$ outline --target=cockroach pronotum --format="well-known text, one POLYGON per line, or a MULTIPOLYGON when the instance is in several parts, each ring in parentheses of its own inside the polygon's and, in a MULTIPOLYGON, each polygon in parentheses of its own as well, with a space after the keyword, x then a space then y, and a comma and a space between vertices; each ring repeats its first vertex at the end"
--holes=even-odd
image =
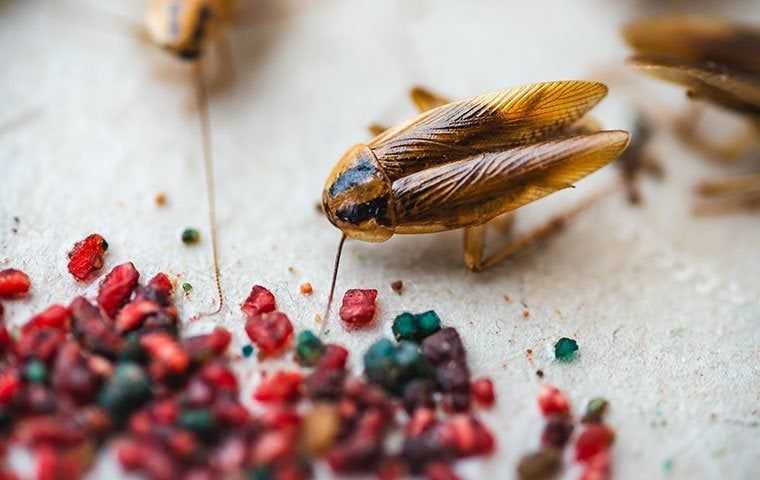
POLYGON ((464 228, 464 262, 470 270, 479 271, 499 263, 523 246, 555 230, 560 222, 556 219, 518 239, 484 258, 486 224, 497 217, 559 190, 566 188, 617 158, 629 144, 629 133, 619 130, 603 130, 584 116, 607 94, 607 87, 602 83, 586 81, 553 81, 507 89, 452 103, 420 89, 413 90, 412 99, 423 113, 397 127, 384 130, 369 142, 351 147, 341 158, 328 176, 322 196, 323 208, 330 222, 343 232, 337 253, 325 319, 326 324, 333 293, 343 244, 346 238, 381 243, 395 234, 420 234, 464 228))
MULTIPOLYGON (((706 140, 696 132, 698 115, 690 114, 687 120, 680 122, 677 131, 686 142, 701 150, 723 159, 739 158, 760 144, 760 29, 715 18, 697 17, 664 17, 637 21, 629 24, 623 30, 624 38, 636 52, 629 62, 638 69, 655 77, 684 86, 690 98, 705 101, 741 115, 747 119, 747 128, 726 144, 718 144, 706 140)), ((749 174, 743 176, 705 181, 698 187, 698 194, 718 200, 712 207, 728 208, 760 205, 760 174, 749 174)), ((704 204, 698 211, 709 211, 704 204)))

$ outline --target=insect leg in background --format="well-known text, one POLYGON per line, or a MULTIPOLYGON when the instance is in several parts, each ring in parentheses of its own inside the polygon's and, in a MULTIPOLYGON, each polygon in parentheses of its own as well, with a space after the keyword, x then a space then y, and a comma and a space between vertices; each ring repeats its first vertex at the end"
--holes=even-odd
MULTIPOLYGON (((715 18, 689 16, 656 18, 631 22, 623 30, 623 36, 636 53, 628 62, 644 73, 686 87, 689 98, 705 101, 742 116, 747 122, 746 130, 738 133, 729 143, 717 144, 705 140, 695 130, 700 115, 693 115, 691 119, 677 127, 680 136, 701 151, 716 155, 725 160, 741 157, 760 146, 760 28, 715 18)), ((749 174, 741 176, 706 180, 698 186, 697 191, 703 201, 697 204, 696 213, 704 213, 746 207, 754 208, 760 204, 760 175, 749 174)))

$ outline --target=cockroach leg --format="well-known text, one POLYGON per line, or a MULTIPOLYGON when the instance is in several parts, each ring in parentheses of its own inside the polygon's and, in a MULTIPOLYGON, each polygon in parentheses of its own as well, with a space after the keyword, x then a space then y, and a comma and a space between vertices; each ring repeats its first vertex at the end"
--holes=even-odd
POLYGON ((479 226, 469 227, 464 229, 464 260, 466 267, 472 271, 480 271, 482 264, 482 258, 485 248, 485 243, 486 225, 477 225, 479 226))
POLYGON ((716 141, 708 139, 698 131, 699 124, 704 112, 704 105, 693 105, 674 123, 674 130, 678 138, 687 145, 705 154, 711 159, 721 162, 731 162, 740 158, 757 146, 758 130, 755 125, 747 125, 731 137, 723 141, 716 141))
POLYGON ((221 35, 214 41, 215 57, 215 66, 208 89, 211 93, 223 90, 229 85, 233 84, 236 77, 236 73, 232 51, 229 39, 225 35, 221 35))
POLYGON ((373 137, 377 136, 386 131, 388 127, 377 123, 372 123, 367 127, 370 133, 373 137))
POLYGON ((596 193, 581 201, 572 208, 551 218, 547 222, 503 246, 497 251, 482 259, 485 248, 485 226, 480 226, 481 232, 470 232, 473 228, 465 229, 465 262, 467 267, 474 272, 483 271, 500 263, 516 253, 540 240, 545 239, 561 231, 568 222, 603 198, 619 190, 618 182, 596 193))
POLYGON ((514 227, 516 220, 516 212, 513 211, 499 216, 495 218, 488 223, 489 226, 494 228, 504 235, 509 235, 514 231, 514 227))
POLYGON ((696 215, 705 216, 731 213, 742 210, 756 210, 760 205, 760 173, 737 176, 703 181, 694 188, 700 198, 694 206, 693 211, 696 215))

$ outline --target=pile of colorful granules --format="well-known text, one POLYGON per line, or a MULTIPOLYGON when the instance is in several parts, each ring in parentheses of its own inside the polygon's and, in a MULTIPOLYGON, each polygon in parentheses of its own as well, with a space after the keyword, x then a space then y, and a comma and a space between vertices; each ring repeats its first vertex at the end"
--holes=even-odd
MULTIPOLYGON (((474 416, 470 403, 489 407, 495 400, 489 379, 471 381, 465 349, 456 330, 442 327, 435 312, 399 315, 392 327, 397 340, 380 339, 364 355, 365 374, 356 376, 347 369, 348 350, 336 344, 326 344, 310 331, 295 332, 286 314, 277 310, 274 296, 265 287, 255 286, 241 307, 245 318, 245 328, 263 363, 272 356, 292 354, 298 366, 264 375, 250 400, 241 398, 240 384, 231 366, 253 352, 249 345, 242 356, 227 354, 232 335, 222 327, 202 335, 184 337, 173 298, 174 284, 161 272, 143 284, 133 263, 124 263, 113 268, 100 282, 96 298, 77 297, 67 305, 54 305, 29 320, 18 332, 0 328, 1 367, 0 372, 0 452, 0 479, 16 478, 6 453, 21 447, 31 453, 36 479, 75 479, 85 475, 103 446, 111 444, 123 469, 153 479, 213 479, 217 478, 302 479, 313 477, 315 463, 324 459, 333 473, 372 473, 383 480, 419 475, 435 480, 456 479, 452 465, 457 459, 488 454, 496 448, 492 433, 474 416)), ((94 234, 76 245, 70 255, 69 270, 77 280, 91 279, 102 266, 107 243, 94 234)), ((353 329, 373 320, 376 291, 348 291, 340 315, 353 329)), ((32 285, 25 273, 11 269, 0 272, 0 300, 26 296, 32 285)))

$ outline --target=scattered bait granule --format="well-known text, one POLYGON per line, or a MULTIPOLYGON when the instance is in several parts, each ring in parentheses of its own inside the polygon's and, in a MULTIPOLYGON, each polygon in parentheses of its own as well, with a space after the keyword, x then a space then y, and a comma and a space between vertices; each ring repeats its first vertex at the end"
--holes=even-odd
POLYGON ((541 445, 545 448, 553 448, 561 451, 565 447, 571 436, 574 428, 571 417, 564 415, 553 415, 548 417, 541 436, 541 445))
POLYGON ((562 392, 554 386, 548 385, 544 385, 538 395, 537 401, 539 408, 544 416, 548 417, 552 415, 569 415, 570 407, 568 400, 562 392))
POLYGON ((167 202, 167 197, 165 193, 160 192, 155 195, 154 200, 156 206, 161 207, 165 206, 167 202))
POLYGON ((241 352, 243 356, 243 357, 247 358, 251 357, 254 352, 254 347, 249 344, 242 347, 241 352))
POLYGON ((315 456, 321 455, 331 448, 340 432, 341 424, 341 420, 337 406, 324 403, 317 405, 303 417, 301 428, 302 428, 303 446, 308 453, 315 456))
POLYGON ((480 378, 473 381, 471 385, 471 391, 473 399, 480 405, 486 407, 491 407, 495 401, 495 395, 492 381, 488 378, 480 378))
POLYGON ((115 318, 120 309, 126 304, 138 284, 139 275, 133 263, 127 262, 113 268, 100 283, 97 298, 97 303, 109 318, 115 318))
POLYGON ((247 317, 251 317, 255 315, 274 311, 276 307, 275 297, 269 290, 262 286, 258 285, 254 285, 249 295, 241 306, 241 309, 247 317))
POLYGON ((325 350, 325 346, 321 340, 310 330, 304 330, 297 335, 296 342, 295 362, 304 367, 316 365, 325 350))
POLYGON ((197 244, 200 240, 200 234, 198 230, 194 228, 188 228, 184 229, 181 235, 181 239, 184 244, 189 245, 197 244))
POLYGON ((31 282, 27 274, 17 269, 10 268, 0 271, 0 298, 8 299, 19 298, 27 295, 31 286, 31 282))
POLYGON ((585 412, 581 420, 584 423, 602 423, 609 406, 608 401, 603 398, 596 397, 590 400, 587 405, 585 412))
POLYGON ((189 294, 192 292, 193 288, 191 284, 187 282, 185 282, 182 284, 182 288, 185 294, 189 294))
POLYGON ((294 371, 279 371, 274 374, 263 379, 254 392, 254 399, 260 402, 268 403, 291 402, 297 400, 299 396, 299 391, 303 380, 303 376, 300 372, 294 371))
POLYGON ((554 351, 555 359, 562 362, 568 362, 574 359, 579 348, 577 342, 573 339, 566 337, 562 337, 554 344, 554 351))
POLYGON ((370 323, 374 317, 376 310, 376 304, 377 290, 373 289, 352 289, 345 292, 339 314, 342 320, 351 327, 361 327, 370 323))
POLYGON ((391 282, 390 286, 393 291, 400 295, 401 295, 404 286, 403 281, 399 280, 398 280, 391 282))
POLYGON ((301 284, 299 288, 301 294, 306 295, 311 295, 313 293, 313 289, 312 285, 308 282, 304 282, 306 283, 301 284))
POLYGON ((528 319, 530 317, 530 313, 528 309, 523 309, 522 314, 523 318, 528 319))
POLYGON ((538 378, 542 378, 544 377, 544 373, 543 370, 540 369, 536 371, 536 374, 538 378))
POLYGON ((511 304, 512 302, 512 300, 510 296, 508 295, 504 295, 503 297, 506 303, 511 304))
POLYGON ((612 476, 611 461, 611 457, 609 451, 605 450, 592 457, 588 462, 586 462, 583 470, 578 480, 611 480, 612 476))
POLYGON ((615 436, 613 431, 605 425, 599 424, 589 424, 578 437, 575 442, 575 459, 581 463, 589 461, 598 454, 608 449, 614 441, 615 436))
POLYGON ((280 352, 286 347, 292 336, 293 328, 291 323, 287 316, 283 313, 278 311, 274 311, 250 316, 246 322, 245 327, 246 332, 253 343, 258 347, 262 354, 267 355, 272 355, 280 352))
POLYGON ((84 239, 76 243, 68 254, 68 271, 78 280, 83 281, 87 280, 89 276, 99 270, 103 265, 103 259, 108 248, 108 244, 102 236, 98 234, 91 234, 84 239))
POLYGON ((440 319, 435 311, 428 311, 420 314, 413 314, 406 312, 399 315, 394 319, 392 330, 397 340, 405 340, 419 342, 441 329, 441 324, 440 319))
POLYGON ((542 449, 542 450, 523 456, 519 462, 517 468, 517 477, 521 480, 545 480, 554 478, 561 468, 561 453, 553 449, 542 449))

